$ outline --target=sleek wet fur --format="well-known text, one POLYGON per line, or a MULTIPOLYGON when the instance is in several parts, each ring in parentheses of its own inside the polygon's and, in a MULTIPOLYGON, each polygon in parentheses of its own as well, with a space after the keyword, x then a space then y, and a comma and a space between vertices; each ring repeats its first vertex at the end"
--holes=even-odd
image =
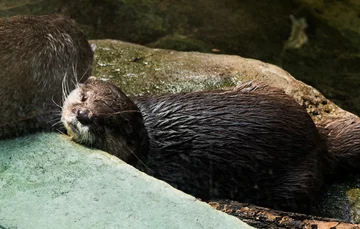
POLYGON ((19 16, 7 18, 0 18, 0 111, 0 139, 7 137, 37 130, 49 129, 60 117, 54 115, 59 114, 60 108, 55 105, 61 105, 63 90, 72 90, 78 81, 84 82, 92 72, 93 52, 84 34, 80 31, 72 20, 60 15, 49 15, 47 16, 19 16))
POLYGON ((130 99, 117 87, 110 83, 97 80, 91 76, 86 83, 82 84, 69 95, 63 107, 62 119, 70 135, 75 141, 107 151, 155 177, 165 181, 183 191, 203 199, 228 198, 283 210, 301 211, 306 212, 322 187, 324 157, 326 148, 306 110, 280 90, 263 85, 247 84, 232 91, 195 92, 163 96, 142 97, 130 99))
POLYGON ((358 172, 360 163, 360 122, 359 118, 352 117, 354 118, 340 118, 332 120, 328 120, 325 122, 318 123, 317 127, 322 137, 325 141, 329 152, 328 154, 330 158, 328 159, 329 163, 328 169, 334 178, 344 179, 344 174, 351 172, 358 172))

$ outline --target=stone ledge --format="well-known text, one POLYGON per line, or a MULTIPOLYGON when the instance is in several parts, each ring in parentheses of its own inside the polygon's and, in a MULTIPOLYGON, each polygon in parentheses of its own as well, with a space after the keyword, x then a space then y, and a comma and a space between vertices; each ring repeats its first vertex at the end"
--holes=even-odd
POLYGON ((184 193, 173 188, 164 182, 155 179, 139 171, 123 162, 117 158, 99 150, 91 150, 72 142, 65 136, 53 133, 41 133, 21 138, 0 141, 0 228, 54 228, 196 228, 252 228, 236 218, 215 210, 208 205, 184 193))

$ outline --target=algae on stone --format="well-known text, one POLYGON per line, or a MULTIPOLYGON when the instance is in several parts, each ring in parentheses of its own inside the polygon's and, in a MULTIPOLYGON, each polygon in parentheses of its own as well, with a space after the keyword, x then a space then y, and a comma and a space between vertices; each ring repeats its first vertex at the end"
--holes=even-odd
MULTIPOLYGON (((115 83, 125 91, 128 95, 162 94, 215 89, 235 87, 237 79, 231 74, 225 75, 222 73, 215 77, 213 72, 207 75, 195 69, 199 66, 191 60, 179 62, 164 61, 172 56, 171 51, 165 52, 163 50, 151 49, 136 45, 121 45, 121 42, 102 40, 104 41, 91 41, 97 46, 95 54, 95 58, 94 75, 104 80, 109 80, 115 83)), ((208 69, 209 72, 215 69, 208 69)), ((176 52, 172 54, 176 56, 176 52)))
MULTIPOLYGON (((315 87, 346 110, 360 114, 360 89, 358 91, 360 66, 360 37, 358 12, 360 7, 358 0, 338 1, 310 0, 248 1, 229 0, 225 1, 209 0, 188 1, 154 0, 129 1, 123 0, 84 0, 80 1, 66 0, 49 0, 45 1, 17 0, 24 3, 17 7, 0 9, 0 16, 9 16, 19 14, 37 14, 60 13, 65 14, 76 20, 79 25, 90 39, 116 39, 156 47, 190 51, 210 52, 216 50, 221 53, 240 55, 244 57, 253 58, 280 66, 300 80, 315 87), (290 15, 299 18, 304 18, 308 25, 305 32, 309 41, 299 49, 283 51, 284 44, 289 37, 291 29, 290 15)), ((148 91, 157 91, 157 88, 148 87, 148 91)), ((2 0, 8 4, 13 5, 11 0, 2 0)))

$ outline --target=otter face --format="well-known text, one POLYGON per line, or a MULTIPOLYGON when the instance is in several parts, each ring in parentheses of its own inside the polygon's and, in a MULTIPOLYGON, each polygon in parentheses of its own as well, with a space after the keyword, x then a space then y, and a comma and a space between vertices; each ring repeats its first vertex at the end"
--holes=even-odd
POLYGON ((142 116, 137 106, 117 87, 110 83, 98 80, 94 77, 90 77, 84 84, 79 84, 76 89, 72 91, 66 99, 63 106, 61 119, 70 137, 76 142, 104 150, 117 156, 121 159, 127 161, 131 160, 132 155, 136 157, 135 154, 141 154, 142 149, 147 145, 147 136, 142 116), (140 140, 143 144, 134 144, 134 139, 140 140))
POLYGON ((95 141, 95 136, 90 129, 92 117, 92 113, 87 107, 87 102, 88 97, 92 92, 84 90, 84 85, 80 85, 70 93, 64 102, 62 113, 61 121, 62 121, 68 133, 72 140, 76 142, 81 143, 88 145, 92 145, 95 141))

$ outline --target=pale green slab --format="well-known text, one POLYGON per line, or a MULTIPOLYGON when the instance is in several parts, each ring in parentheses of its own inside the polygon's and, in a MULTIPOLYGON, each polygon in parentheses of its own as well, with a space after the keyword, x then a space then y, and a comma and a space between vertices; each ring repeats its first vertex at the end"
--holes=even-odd
POLYGON ((10 229, 73 228, 79 229, 86 228, 170 228, 252 228, 236 218, 215 210, 206 204, 173 188, 164 182, 155 179, 139 171, 116 158, 102 151, 88 149, 70 141, 67 137, 53 133, 41 133, 21 138, 0 141, 0 226, 10 229))

